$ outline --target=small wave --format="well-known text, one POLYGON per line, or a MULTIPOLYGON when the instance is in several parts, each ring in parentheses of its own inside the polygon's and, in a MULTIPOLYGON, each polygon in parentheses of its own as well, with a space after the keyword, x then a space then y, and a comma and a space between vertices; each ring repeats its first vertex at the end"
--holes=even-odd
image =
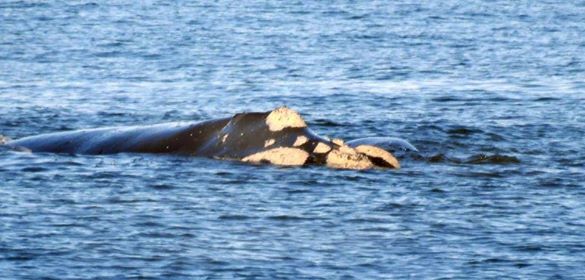
POLYGON ((327 119, 316 119, 311 122, 312 125, 315 125, 327 127, 335 127, 342 126, 344 125, 327 119))
POLYGON ((124 112, 111 112, 99 111, 97 114, 98 116, 103 117, 125 117, 129 115, 128 113, 124 112))
POLYGON ((496 102, 509 102, 514 100, 516 99, 505 97, 497 97, 477 98, 459 97, 447 96, 444 96, 440 97, 433 98, 430 100, 437 102, 464 102, 464 104, 469 105, 476 105, 491 102, 491 103, 496 102))
POLYGON ((220 220, 244 220, 253 219, 254 217, 249 216, 245 215, 235 214, 232 214, 228 215, 222 215, 217 218, 220 220))
POLYGON ((135 199, 129 198, 131 199, 125 199, 118 197, 113 197, 106 199, 106 202, 112 204, 136 204, 143 203, 154 202, 157 200, 149 199, 135 199))
POLYGON ((440 188, 432 188, 430 191, 430 192, 438 194, 441 193, 446 193, 446 191, 440 188))
POLYGON ((469 157, 465 162, 465 163, 472 164, 515 164, 520 163, 520 161, 517 157, 497 154, 491 155, 480 154, 469 157))
POLYGON ((428 156, 425 158, 427 162, 432 163, 441 163, 448 162, 446 163, 465 164, 517 164, 521 162, 517 157, 499 154, 488 155, 484 154, 477 154, 463 159, 454 157, 450 157, 442 153, 439 153, 434 155, 428 156))
POLYGON ((157 190, 169 190, 174 188, 174 186, 167 184, 153 184, 148 186, 151 188, 157 190))
POLYGON ((440 97, 433 98, 430 100, 437 102, 453 102, 462 101, 462 99, 449 96, 444 96, 440 97))
POLYGON ((485 172, 476 172, 472 171, 460 172, 455 173, 456 176, 466 178, 501 178, 505 177, 505 174, 496 170, 497 171, 485 172))
POLYGON ((455 135, 469 135, 477 133, 482 133, 483 131, 479 129, 474 128, 462 127, 455 127, 448 130, 447 131, 448 134, 455 135))
POLYGON ((29 261, 34 259, 40 256, 40 254, 36 254, 27 252, 20 252, 18 253, 8 254, 2 259, 9 261, 29 261))
POLYGON ((562 100, 561 98, 551 97, 541 97, 539 98, 533 99, 533 101, 538 102, 544 102, 557 101, 562 100))
POLYGON ((426 161, 430 163, 438 163, 450 161, 444 154, 440 153, 439 154, 433 155, 426 158, 426 161))
POLYGON ((406 202, 407 203, 393 202, 389 202, 375 208, 374 211, 378 211, 383 212, 392 211, 398 209, 413 208, 417 206, 417 204, 416 203, 412 203, 406 202))
POLYGON ((416 81, 401 81, 379 80, 327 80, 305 81, 290 81, 285 80, 281 81, 275 81, 274 83, 280 86, 303 87, 317 88, 323 90, 344 89, 352 91, 361 91, 373 93, 389 93, 399 91, 413 91, 418 90, 421 88, 416 81))
POLYGON ((311 220, 310 218, 298 216, 290 215, 276 215, 272 216, 266 217, 271 220, 286 221, 298 221, 307 220, 311 220))
POLYGON ((142 221, 134 224, 133 225, 137 227, 141 227, 150 228, 157 227, 161 228, 165 226, 164 224, 159 223, 151 221, 142 221))
POLYGON ((31 167, 26 167, 22 169, 21 170, 21 171, 29 173, 35 173, 48 171, 48 169, 43 167, 37 167, 33 166, 31 167))
POLYGON ((505 263, 510 262, 509 260, 501 258, 497 258, 495 257, 493 258, 489 258, 478 260, 472 260, 468 262, 469 264, 474 265, 489 263, 505 263))

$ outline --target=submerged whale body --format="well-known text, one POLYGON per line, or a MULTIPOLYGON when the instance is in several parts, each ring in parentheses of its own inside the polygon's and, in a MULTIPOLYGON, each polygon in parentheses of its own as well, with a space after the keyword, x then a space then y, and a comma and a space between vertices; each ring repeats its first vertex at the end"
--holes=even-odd
POLYGON ((40 152, 96 155, 122 153, 168 153, 236 160, 254 163, 267 163, 285 166, 298 166, 308 164, 320 164, 335 168, 355 169, 384 168, 400 168, 399 162, 389 151, 375 141, 370 141, 366 138, 362 141, 355 140, 351 146, 338 139, 331 140, 319 136, 310 130, 301 116, 295 111, 286 107, 281 107, 268 112, 239 113, 231 117, 196 123, 172 123, 144 126, 101 128, 44 134, 8 141, 4 144, 16 149, 27 149, 33 152, 40 152))

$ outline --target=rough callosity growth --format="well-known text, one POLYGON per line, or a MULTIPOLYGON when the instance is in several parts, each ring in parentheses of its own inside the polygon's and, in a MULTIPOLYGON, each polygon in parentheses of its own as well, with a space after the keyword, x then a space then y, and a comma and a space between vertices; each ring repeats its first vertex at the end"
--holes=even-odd
POLYGON ((242 161, 246 162, 261 163, 267 162, 275 165, 286 166, 302 166, 308 160, 309 154, 305 151, 301 149, 285 147, 280 147, 253 154, 242 159, 242 161))
POLYGON ((347 154, 353 155, 357 154, 357 151, 354 149, 346 145, 342 145, 337 148, 340 152, 347 154))
POLYGON ((366 155, 361 154, 354 152, 356 151, 351 152, 348 150, 334 149, 327 155, 326 164, 328 167, 346 169, 368 169, 376 167, 368 158, 366 155))
POLYGON ((267 147, 273 145, 275 143, 275 139, 268 139, 270 140, 266 140, 264 146, 265 147, 267 147))
POLYGON ((328 145, 321 142, 319 142, 316 146, 313 151, 313 153, 322 154, 324 154, 330 151, 331 149, 332 148, 328 145))
POLYGON ((307 126, 305 122, 298 112, 295 111, 286 107, 280 107, 270 112, 270 113, 266 118, 266 125, 268 125, 270 131, 280 131, 286 128, 302 128, 307 126))
POLYGON ((341 146, 345 145, 345 143, 343 139, 335 138, 331 140, 331 142, 337 145, 341 146))
POLYGON ((297 137, 297 138, 293 144, 294 147, 297 147, 302 145, 308 142, 310 140, 306 137, 304 136, 301 136, 297 137))
POLYGON ((397 159, 390 153, 380 148, 374 146, 368 145, 361 145, 355 148, 356 152, 363 154, 367 156, 371 159, 378 159, 382 164, 386 164, 390 167, 395 168, 400 168, 400 165, 397 159))
POLYGON ((354 149, 342 143, 345 143, 340 139, 336 139, 335 144, 339 143, 343 145, 335 147, 327 154, 326 162, 327 166, 335 168, 350 169, 368 169, 376 167, 397 168, 401 168, 396 158, 390 153, 378 147, 367 145, 360 145, 354 149))

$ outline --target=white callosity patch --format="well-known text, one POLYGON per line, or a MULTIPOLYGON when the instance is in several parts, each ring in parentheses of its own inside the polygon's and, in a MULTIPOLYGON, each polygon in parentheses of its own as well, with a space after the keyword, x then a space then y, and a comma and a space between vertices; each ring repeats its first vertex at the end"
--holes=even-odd
POLYGON ((264 146, 265 147, 267 147, 273 145, 275 143, 275 139, 268 139, 270 140, 266 140, 264 146))
POLYGON ((306 143, 307 141, 308 143, 308 138, 304 136, 298 136, 293 145, 295 147, 301 146, 302 145, 306 143))
POLYGON ((266 162, 276 165, 285 166, 300 166, 304 164, 308 159, 309 155, 306 151, 300 149, 284 147, 280 147, 250 155, 242 159, 242 161, 247 162, 259 163, 266 162))
POLYGON ((334 138, 332 141, 333 143, 337 145, 342 146, 345 144, 344 140, 338 138, 334 138))
POLYGON ((357 154, 356 150, 344 144, 338 148, 340 152, 354 155, 357 154))
POLYGON ((316 146, 313 151, 313 153, 323 154, 329 152, 331 149, 332 148, 328 145, 321 142, 319 142, 316 146))
POLYGON ((369 145, 361 145, 357 147, 354 150, 369 157, 381 159, 390 165, 394 168, 400 168, 400 165, 398 161, 392 154, 385 150, 378 147, 373 146, 369 145))
POLYGON ((328 167, 347 169, 366 169, 373 168, 374 164, 368 159, 366 155, 357 153, 356 151, 351 148, 343 145, 341 149, 333 149, 327 156, 326 163, 328 167))
POLYGON ((305 122, 302 118, 299 113, 289 108, 285 107, 280 107, 273 110, 266 118, 266 123, 268 126, 270 131, 280 131, 286 128, 302 128, 307 126, 305 122))

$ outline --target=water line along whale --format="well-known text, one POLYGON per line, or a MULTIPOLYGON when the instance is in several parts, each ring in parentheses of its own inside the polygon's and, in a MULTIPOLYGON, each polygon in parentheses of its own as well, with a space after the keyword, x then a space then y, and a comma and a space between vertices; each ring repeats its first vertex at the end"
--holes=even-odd
POLYGON ((143 126, 101 128, 51 133, 6 141, 5 145, 15 149, 37 152, 99 155, 121 153, 166 153, 234 160, 255 163, 267 163, 284 166, 299 166, 309 164, 319 164, 334 168, 351 169, 400 168, 399 162, 390 152, 378 146, 369 144, 367 138, 361 141, 354 140, 352 146, 339 139, 330 139, 319 136, 309 129, 299 113, 286 107, 280 107, 271 111, 240 113, 230 117, 195 123, 171 123, 143 126))

